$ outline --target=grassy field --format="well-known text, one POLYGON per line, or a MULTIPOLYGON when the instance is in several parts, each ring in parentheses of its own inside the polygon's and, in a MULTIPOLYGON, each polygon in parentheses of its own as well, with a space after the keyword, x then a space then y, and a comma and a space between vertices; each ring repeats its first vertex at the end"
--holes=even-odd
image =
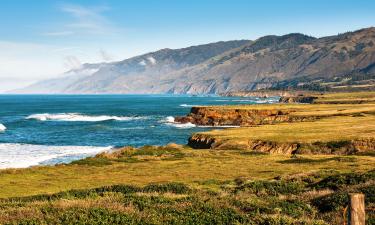
MULTIPOLYGON (((240 128, 220 130, 214 130, 193 135, 189 142, 192 147, 205 148, 209 147, 219 149, 252 149, 257 148, 261 151, 276 152, 281 152, 314 153, 318 154, 327 153, 351 154, 357 151, 373 151, 375 147, 375 104, 371 103, 360 103, 348 104, 276 104, 254 105, 220 106, 216 106, 202 107, 208 109, 205 116, 210 119, 211 114, 225 122, 225 115, 230 113, 234 114, 237 112, 237 118, 229 120, 230 122, 238 120, 259 121, 265 120, 254 124, 265 124, 260 126, 248 125, 240 128), (267 110, 264 112, 260 112, 256 110, 267 110), (266 123, 269 121, 274 121, 269 124, 266 123)), ((361 93, 348 93, 326 94, 320 96, 317 100, 328 101, 340 101, 349 102, 354 99, 366 102, 375 98, 375 92, 365 92, 361 93)))
MULTIPOLYGON (((126 223, 163 224, 167 223, 238 224, 294 224, 298 222, 305 224, 331 224, 339 220, 342 208, 347 202, 346 193, 353 190, 372 191, 371 186, 375 180, 375 174, 371 171, 375 164, 375 158, 370 156, 300 156, 296 158, 284 155, 267 155, 244 151, 194 150, 186 147, 173 145, 168 147, 144 147, 140 149, 124 148, 113 154, 106 153, 65 165, 4 170, 0 172, 0 212, 0 224, 9 222, 37 224, 84 223, 90 224, 111 223, 122 224, 126 223), (327 205, 321 203, 325 200, 331 203, 327 205), (331 182, 323 181, 329 177, 331 182)), ((373 200, 370 200, 368 207, 373 207, 373 200)))
POLYGON ((266 125, 255 127, 250 127, 236 128, 221 130, 215 130, 201 133, 205 135, 222 139, 230 139, 236 141, 241 141, 245 139, 272 141, 284 143, 311 143, 321 141, 321 142, 338 141, 374 138, 375 136, 375 115, 363 114, 359 116, 338 116, 326 118, 311 122, 287 123, 283 123, 272 125, 266 125))
POLYGON ((302 156, 307 159, 306 163, 290 160, 290 156, 284 155, 266 155, 243 151, 196 150, 185 147, 172 150, 156 150, 152 147, 145 147, 146 150, 135 150, 143 152, 132 156, 122 156, 118 158, 103 157, 90 158, 66 165, 34 167, 26 169, 9 169, 0 171, 0 198, 24 196, 47 193, 53 193, 70 189, 97 187, 104 185, 121 184, 145 185, 149 183, 174 181, 194 185, 209 179, 223 180, 234 179, 238 177, 246 177, 250 179, 271 179, 277 176, 287 176, 303 172, 311 172, 323 170, 335 170, 343 172, 364 171, 372 169, 375 164, 375 158, 370 156, 302 156))
POLYGON ((360 102, 360 101, 370 103, 375 103, 375 92, 352 92, 350 93, 329 93, 322 95, 314 95, 319 98, 313 102, 318 103, 327 103, 338 102, 338 101, 341 103, 357 101, 360 102))
POLYGON ((199 106, 199 107, 211 109, 219 111, 222 110, 222 111, 234 109, 243 110, 272 110, 276 111, 279 110, 284 111, 290 115, 303 116, 336 116, 357 115, 361 113, 375 114, 375 104, 261 104, 257 105, 239 105, 217 106, 199 106))

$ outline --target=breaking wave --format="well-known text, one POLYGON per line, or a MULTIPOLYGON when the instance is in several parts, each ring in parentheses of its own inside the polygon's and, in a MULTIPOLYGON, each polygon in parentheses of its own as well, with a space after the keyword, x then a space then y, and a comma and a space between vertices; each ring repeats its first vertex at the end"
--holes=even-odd
POLYGON ((182 104, 181 104, 178 106, 186 108, 195 107, 196 105, 182 104))
POLYGON ((25 144, 11 143, 0 143, 0 169, 11 168, 24 168, 37 165, 44 164, 45 161, 53 160, 58 163, 60 159, 64 158, 64 162, 68 162, 89 156, 97 154, 104 151, 107 151, 113 148, 112 146, 105 147, 83 146, 60 146, 38 145, 25 144))
POLYGON ((185 129, 196 127, 196 125, 189 122, 187 123, 172 123, 168 124, 168 125, 176 127, 176 128, 185 129))
POLYGON ((0 132, 5 131, 7 129, 4 125, 0 123, 0 132))
POLYGON ((33 119, 42 121, 46 121, 50 120, 55 121, 73 121, 71 122, 80 121, 92 122, 103 121, 112 120, 123 121, 127 121, 140 119, 144 119, 144 117, 138 117, 134 116, 134 117, 121 116, 117 116, 99 115, 98 116, 92 115, 85 115, 77 113, 65 113, 53 114, 46 113, 42 114, 33 114, 25 118, 28 119, 33 119))
POLYGON ((171 126, 181 129, 186 129, 195 127, 197 126, 193 124, 189 122, 190 123, 179 123, 175 122, 175 118, 173 116, 169 116, 164 119, 159 122, 161 122, 169 126, 171 126))
POLYGON ((247 102, 255 104, 260 104, 271 103, 275 103, 279 102, 279 100, 278 98, 274 98, 262 99, 257 98, 255 99, 222 99, 216 100, 214 101, 221 102, 247 102))

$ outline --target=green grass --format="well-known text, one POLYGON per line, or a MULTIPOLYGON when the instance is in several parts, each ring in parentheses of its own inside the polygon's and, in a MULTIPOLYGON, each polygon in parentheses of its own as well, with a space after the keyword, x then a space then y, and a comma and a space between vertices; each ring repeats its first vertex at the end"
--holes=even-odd
POLYGON ((331 171, 286 177, 278 180, 260 180, 238 179, 221 182, 210 180, 199 183, 203 186, 195 187, 181 183, 173 183, 151 184, 145 186, 125 185, 104 186, 96 188, 65 191, 53 194, 45 194, 23 197, 0 199, 0 223, 19 224, 198 224, 337 224, 342 223, 342 208, 348 204, 348 192, 360 191, 366 194, 367 221, 373 221, 375 217, 374 212, 370 210, 375 204, 373 181, 375 183, 374 170, 363 173, 349 173, 343 174, 331 171), (335 181, 341 179, 340 189, 332 188, 328 181, 335 181))
POLYGON ((9 169, 0 171, 0 198, 44 194, 50 194, 71 189, 91 188, 106 185, 120 184, 141 185, 171 181, 184 183, 195 186, 200 186, 199 183, 211 179, 223 181, 242 177, 248 179, 271 179, 278 176, 282 177, 301 173, 302 171, 306 173, 324 170, 335 170, 343 172, 364 171, 374 168, 375 158, 371 156, 343 156, 339 158, 332 156, 309 155, 303 156, 306 162, 293 161, 290 156, 283 155, 254 154, 245 151, 207 150, 195 150, 184 147, 179 150, 185 157, 177 157, 170 156, 169 160, 163 160, 166 156, 145 156, 148 158, 140 158, 136 161, 129 162, 128 156, 120 157, 99 155, 94 161, 99 159, 99 166, 92 163, 74 163, 66 165, 33 167, 25 169, 9 169), (105 164, 101 159, 105 159, 105 164))

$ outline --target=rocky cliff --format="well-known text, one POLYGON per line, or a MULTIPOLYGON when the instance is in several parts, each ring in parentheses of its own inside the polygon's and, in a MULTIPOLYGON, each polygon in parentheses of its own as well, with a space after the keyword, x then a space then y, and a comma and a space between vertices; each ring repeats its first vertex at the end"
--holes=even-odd
POLYGON ((192 123, 197 125, 206 126, 251 126, 265 124, 272 124, 280 122, 287 122, 307 120, 308 118, 302 116, 300 117, 290 115, 291 110, 267 109, 244 109, 236 108, 214 107, 192 107, 191 112, 187 116, 179 117, 175 117, 175 122, 180 123, 192 123))
POLYGON ((373 152, 375 149, 375 138, 351 139, 338 141, 320 142, 307 143, 299 142, 281 142, 262 140, 258 140, 250 138, 241 140, 228 139, 202 134, 195 134, 189 138, 188 145, 193 148, 199 149, 234 150, 249 150, 263 153, 286 154, 328 154, 347 155, 364 152, 373 152))

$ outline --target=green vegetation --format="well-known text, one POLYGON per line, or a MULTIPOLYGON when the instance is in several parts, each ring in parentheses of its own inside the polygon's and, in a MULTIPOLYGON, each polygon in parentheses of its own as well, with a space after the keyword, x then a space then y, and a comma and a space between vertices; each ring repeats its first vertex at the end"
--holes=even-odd
MULTIPOLYGON (((117 184, 146 185, 151 183, 180 182, 190 185, 199 186, 199 182, 203 182, 212 179, 219 181, 224 181, 241 177, 247 179, 271 179, 278 176, 283 177, 301 173, 302 170, 307 173, 324 170, 334 170, 342 172, 365 171, 374 168, 375 158, 371 156, 337 156, 305 155, 296 159, 286 155, 255 154, 251 151, 235 150, 196 150, 181 146, 179 150, 183 157, 175 157, 168 155, 153 156, 152 150, 149 155, 135 156, 122 156, 117 152, 110 154, 101 154, 96 157, 83 160, 66 165, 32 167, 25 169, 8 169, 0 171, 0 198, 17 197, 41 194, 50 194, 71 189, 83 189, 117 184)), ((176 151, 176 147, 169 149, 162 147, 167 152, 176 151)), ((128 151, 128 148, 124 148, 118 152, 128 151)), ((156 146, 156 152, 161 151, 156 146)), ((143 147, 138 150, 143 153, 143 147)))
POLYGON ((105 186, 97 188, 65 191, 54 194, 46 194, 24 197, 11 198, 0 200, 0 223, 11 224, 198 224, 337 224, 342 223, 342 209, 348 202, 347 195, 349 191, 361 191, 369 194, 366 203, 368 211, 367 220, 371 225, 375 218, 375 213, 369 209, 375 206, 374 190, 375 170, 363 173, 350 173, 342 174, 329 170, 310 174, 297 175, 269 180, 248 180, 240 177, 234 180, 222 181, 211 180, 206 182, 201 182, 199 187, 193 188, 182 183, 149 184, 143 187, 131 185, 121 185, 105 186), (346 181, 332 189, 330 184, 338 180, 346 181))

